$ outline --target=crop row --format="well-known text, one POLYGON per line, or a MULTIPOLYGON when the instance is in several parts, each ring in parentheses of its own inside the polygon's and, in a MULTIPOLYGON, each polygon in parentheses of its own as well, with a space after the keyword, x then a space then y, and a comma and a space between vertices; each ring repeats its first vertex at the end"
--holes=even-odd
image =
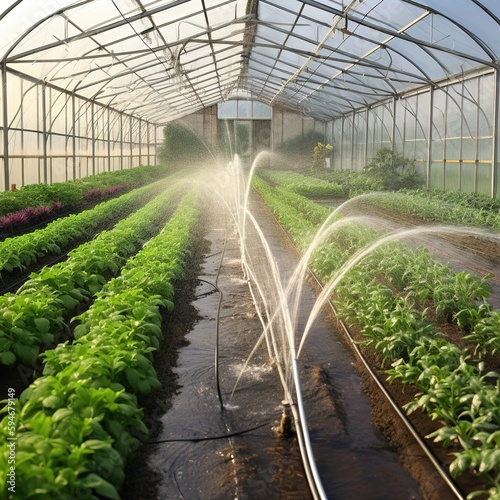
POLYGON ((362 200, 372 204, 382 206, 386 208, 392 209, 415 216, 423 220, 431 222, 441 222, 464 225, 469 225, 500 230, 500 215, 498 209, 491 209, 487 206, 477 208, 466 203, 455 202, 452 197, 449 201, 444 201, 442 197, 435 194, 429 191, 408 191, 410 192, 379 193, 375 196, 370 196, 362 200))
POLYGON ((138 187, 156 180, 166 175, 168 171, 164 167, 152 166, 144 166, 130 169, 103 173, 71 181, 49 184, 31 184, 14 191, 0 192, 0 215, 18 211, 28 206, 37 207, 46 206, 59 202, 66 206, 78 204, 86 192, 95 189, 101 190, 112 187, 118 184, 126 184, 132 187, 138 187))
POLYGON ((290 191, 294 192, 307 197, 344 197, 345 194, 342 188, 337 184, 313 177, 303 175, 297 172, 288 171, 262 170, 258 174, 268 181, 284 187, 290 191))
MULTIPOLYGON (((372 269, 383 272, 384 276, 395 290, 404 291, 423 308, 432 306, 440 318, 454 322, 466 333, 465 339, 474 344, 477 352, 494 354, 500 350, 500 311, 493 311, 487 300, 491 290, 487 282, 490 275, 480 278, 465 272, 456 273, 446 264, 437 262, 423 246, 413 250, 405 244, 392 241, 365 259, 366 272, 372 269)), ((313 231, 318 229, 309 223, 311 211, 318 215, 326 215, 326 210, 313 202, 293 193, 288 196, 283 196, 282 189, 273 188, 258 178, 254 178, 253 185, 264 197, 278 219, 290 233, 296 245, 303 249, 311 243, 313 231), (298 204, 296 198, 302 198, 302 203, 298 204), (314 205, 318 210, 314 212, 314 205)), ((380 234, 355 222, 346 223, 342 220, 326 242, 319 244, 312 257, 310 265, 314 272, 325 281, 353 254, 376 240, 380 234)), ((341 219, 337 217, 331 220, 332 224, 341 219)))
POLYGON ((117 274, 128 257, 134 254, 151 235, 156 233, 160 224, 164 221, 169 209, 180 189, 176 184, 147 204, 147 205, 119 223, 111 230, 101 232, 98 237, 78 247, 70 252, 67 260, 50 267, 45 267, 38 273, 33 273, 28 281, 14 294, 10 293, 0 297, 0 363, 10 365, 18 361, 32 367, 36 361, 41 346, 54 342, 54 333, 60 333, 65 327, 65 319, 71 315, 79 304, 88 302, 93 294, 97 292, 110 277, 117 274))
MULTIPOLYGON (((161 326, 162 308, 171 309, 174 292, 173 282, 182 277, 198 214, 196 193, 192 192, 182 200, 176 212, 160 234, 151 240, 126 264, 120 276, 108 282, 87 312, 77 318, 80 323, 75 331, 77 338, 73 344, 64 343, 44 355, 46 363, 44 373, 16 401, 15 431, 16 439, 16 493, 7 498, 53 497, 64 500, 79 498, 119 498, 118 491, 124 477, 124 463, 148 432, 142 421, 142 410, 138 407, 136 394, 145 393, 160 386, 152 362, 152 353, 157 347, 162 335, 161 326)), ((0 490, 7 491, 8 482, 8 415, 3 419, 0 440, 4 460, 0 464, 0 490)))
POLYGON ((120 215, 134 210, 164 186, 164 181, 159 181, 151 185, 136 189, 118 198, 103 202, 92 209, 58 219, 50 223, 44 228, 19 236, 5 239, 0 245, 0 275, 16 271, 23 271, 26 267, 34 265, 41 258, 46 255, 56 255, 61 253, 64 247, 84 236, 90 236, 100 227, 120 215))
MULTIPOLYGON (((373 346, 380 356, 383 364, 391 363, 392 367, 388 372, 390 380, 398 378, 417 387, 420 392, 415 400, 409 403, 406 408, 409 412, 419 409, 445 424, 430 436, 446 446, 454 445, 455 458, 450 470, 455 477, 470 469, 482 478, 489 496, 497 495, 499 490, 500 458, 500 385, 496 382, 500 376, 494 372, 484 373, 483 362, 472 357, 469 350, 459 348, 444 338, 428 320, 425 307, 433 307, 439 317, 453 321, 465 331, 468 341, 477 343, 476 350, 480 355, 499 343, 499 311, 493 311, 487 301, 489 288, 485 280, 463 272, 456 274, 447 265, 436 262, 426 250, 420 249, 414 252, 401 243, 391 243, 380 248, 351 270, 336 288, 338 310, 348 324, 360 327, 367 343, 373 346)), ((353 252, 332 245, 336 237, 332 235, 327 244, 320 245, 311 264, 324 281, 328 281, 353 252)), ((271 200, 275 214, 286 213, 289 207, 272 195, 272 188, 268 187, 259 190, 266 200, 271 200)), ((353 237, 354 249, 373 238, 370 230, 366 236, 353 237)), ((293 219, 284 219, 293 226, 297 213, 293 219)))
POLYGON ((500 375, 494 371, 484 372, 484 363, 473 360, 467 350, 461 349, 447 339, 427 320, 426 313, 413 307, 414 303, 409 296, 397 297, 389 287, 375 281, 362 268, 351 272, 336 290, 339 298, 337 302, 339 315, 351 326, 357 325, 366 339, 364 345, 372 345, 381 358, 383 366, 388 364, 392 366, 386 372, 390 381, 400 379, 404 385, 412 384, 420 391, 404 408, 409 413, 420 409, 443 426, 428 436, 448 448, 451 444, 455 459, 450 466, 450 471, 454 478, 467 471, 475 470, 485 484, 485 493, 496 496, 500 491, 498 476, 500 470, 498 457, 500 430, 500 375))

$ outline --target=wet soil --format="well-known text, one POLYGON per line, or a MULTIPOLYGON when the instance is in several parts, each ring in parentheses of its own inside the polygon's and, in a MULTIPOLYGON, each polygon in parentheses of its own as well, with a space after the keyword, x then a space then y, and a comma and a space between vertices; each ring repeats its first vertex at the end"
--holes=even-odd
MULTIPOLYGON (((262 331, 242 272, 237 239, 219 211, 217 217, 205 221, 204 239, 198 239, 189 268, 190 276, 217 283, 224 296, 220 310, 220 352, 219 365, 222 400, 227 407, 221 411, 214 378, 214 342, 218 294, 210 293, 210 285, 201 282, 194 289, 185 283, 182 290, 187 300, 177 294, 175 310, 166 331, 166 341, 155 357, 164 388, 145 402, 147 422, 152 431, 151 440, 130 463, 122 493, 124 499, 219 499, 233 498, 306 499, 311 497, 303 469, 297 440, 279 438, 273 429, 279 426, 282 409, 280 402, 283 395, 276 372, 269 360, 262 342, 232 396, 234 383, 252 348, 256 346, 262 331)), ((326 311, 314 325, 314 334, 306 343, 300 359, 300 371, 314 456, 328 498, 376 499, 385 500, 404 498, 448 499, 453 497, 439 481, 423 454, 412 445, 409 433, 384 405, 373 409, 368 396, 373 395, 374 405, 382 399, 357 370, 356 360, 342 337, 330 312, 326 311), (382 432, 392 427, 390 441, 382 432)), ((252 199, 252 211, 269 238, 285 275, 293 269, 298 257, 289 240, 259 198, 252 199)), ((315 300, 314 284, 311 280, 301 301, 307 311, 315 300)), ((259 265, 263 251, 257 247, 251 252, 259 265)))
MULTIPOLYGON (((498 233, 492 232, 496 239, 485 237, 475 233, 473 227, 470 234, 450 233, 428 233, 412 239, 413 244, 426 246, 437 258, 447 263, 457 271, 466 270, 478 276, 483 277, 492 274, 487 280, 492 289, 490 303, 496 308, 500 308, 500 239, 498 233)), ((382 230, 396 230, 402 228, 420 228, 430 230, 434 227, 446 226, 444 224, 430 223, 410 214, 402 213, 392 209, 388 209, 363 201, 363 203, 349 205, 349 215, 368 215, 373 218, 375 227, 382 230)))
MULTIPOLYGON (((306 499, 310 496, 296 439, 281 439, 274 433, 281 416, 281 389, 264 349, 258 352, 252 362, 252 369, 231 397, 234 383, 248 354, 258 341, 262 329, 255 312, 245 279, 242 274, 236 237, 221 210, 213 210, 201 223, 184 281, 177 283, 174 313, 164 315, 165 339, 155 355, 155 366, 163 388, 139 400, 145 411, 145 422, 151 433, 150 439, 135 455, 128 465, 121 495, 124 500, 257 498, 306 499), (220 369, 222 397, 229 409, 221 410, 214 377, 214 344, 218 297, 212 286, 199 280, 217 282, 224 295, 220 314, 221 338, 220 369)), ((442 500, 454 498, 413 438, 349 349, 349 340, 344 337, 335 317, 327 310, 316 329, 319 335, 308 342, 300 369, 305 381, 305 397, 312 416, 309 422, 320 473, 331 498, 374 499, 388 500, 403 498, 442 500), (368 397, 371 404, 351 405, 348 396, 368 397), (334 359, 325 348, 325 338, 337 348, 334 359), (381 460, 387 467, 378 469, 381 460)), ((467 237, 457 237, 436 246, 445 260, 452 254, 457 266, 473 267, 485 273, 498 266, 499 246, 467 237)), ((259 198, 254 197, 253 209, 268 233, 277 235, 276 246, 282 248, 282 257, 292 267, 297 254, 259 198)), ((410 420, 421 436, 425 436, 437 428, 437 424, 423 414, 413 414, 410 420)), ((420 220, 394 213, 382 213, 377 209, 377 215, 397 225, 422 225, 420 220)), ((393 383, 386 387, 401 406, 413 397, 412 390, 393 383)), ((433 451, 444 464, 450 463, 452 449, 433 451)), ((459 485, 465 490, 476 487, 475 478, 467 476, 459 485)), ((379 359, 366 349, 364 353, 373 366, 379 366, 379 359)), ((18 372, 18 384, 21 389, 27 375, 18 372)), ((8 374, 0 373, 0 380, 9 380, 8 374)), ((316 289, 315 283, 309 279, 310 290, 316 289)), ((377 369, 380 380, 385 378, 382 370, 377 369)))

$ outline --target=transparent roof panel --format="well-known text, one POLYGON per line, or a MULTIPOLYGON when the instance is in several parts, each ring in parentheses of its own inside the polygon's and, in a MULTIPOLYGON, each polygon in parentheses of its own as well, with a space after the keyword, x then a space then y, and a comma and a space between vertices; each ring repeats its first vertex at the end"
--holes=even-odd
POLYGON ((323 120, 434 82, 442 82, 468 71, 500 67, 500 2, 496 0, 114 0, 3 0, 0 10, 0 57, 7 70, 54 86, 76 95, 154 122, 164 122, 226 100, 235 89, 241 89, 269 104, 288 107, 323 120))

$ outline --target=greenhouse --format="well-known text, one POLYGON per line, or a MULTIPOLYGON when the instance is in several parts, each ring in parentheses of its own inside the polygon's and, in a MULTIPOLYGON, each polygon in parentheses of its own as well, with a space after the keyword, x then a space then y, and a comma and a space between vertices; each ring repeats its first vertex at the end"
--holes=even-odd
POLYGON ((0 8, 0 411, 0 498, 11 499, 335 499, 500 499, 500 62, 500 4, 492 0, 6 0, 0 8))

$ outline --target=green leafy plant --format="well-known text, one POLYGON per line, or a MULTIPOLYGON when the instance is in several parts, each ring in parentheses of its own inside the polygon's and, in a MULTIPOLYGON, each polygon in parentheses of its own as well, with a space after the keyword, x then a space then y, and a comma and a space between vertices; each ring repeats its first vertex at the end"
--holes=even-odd
POLYGON ((68 254, 68 260, 32 274, 30 279, 14 294, 10 293, 0 297, 0 363, 11 365, 18 360, 30 366, 34 365, 41 345, 52 343, 55 335, 60 333, 64 326, 64 318, 69 318, 78 305, 88 302, 91 296, 101 289, 105 282, 119 271, 129 256, 135 254, 145 240, 152 236, 168 215, 176 195, 182 187, 174 184, 144 207, 120 222, 111 231, 102 231, 97 238, 78 247, 68 254))
POLYGON ((403 188, 414 188, 419 187, 423 184, 423 180, 419 177, 414 165, 414 161, 409 159, 389 148, 382 148, 377 150, 375 155, 368 164, 364 167, 364 171, 370 176, 379 181, 382 189, 391 190, 397 190, 403 188))
MULTIPOLYGON (((119 489, 124 477, 124 464, 130 455, 148 435, 135 394, 147 393, 160 386, 152 362, 152 352, 158 347, 161 336, 161 308, 172 309, 173 280, 181 278, 198 217, 198 201, 196 193, 192 192, 183 199, 175 213, 160 233, 148 242, 123 268, 120 276, 110 280, 98 294, 91 308, 77 318, 80 323, 75 330, 76 339, 72 344, 64 343, 44 354, 45 362, 44 373, 23 392, 16 404, 16 495, 26 499, 35 492, 40 496, 71 499, 83 494, 90 498, 119 499, 119 489)), ((6 415, 0 430, 0 452, 5 459, 8 453, 6 415)), ((0 486, 5 492, 8 462, 0 459, 0 486)))
POLYGON ((311 167, 312 170, 320 169, 325 168, 326 164, 326 160, 331 154, 333 147, 331 144, 323 144, 322 142, 318 142, 313 149, 313 159, 311 167))

